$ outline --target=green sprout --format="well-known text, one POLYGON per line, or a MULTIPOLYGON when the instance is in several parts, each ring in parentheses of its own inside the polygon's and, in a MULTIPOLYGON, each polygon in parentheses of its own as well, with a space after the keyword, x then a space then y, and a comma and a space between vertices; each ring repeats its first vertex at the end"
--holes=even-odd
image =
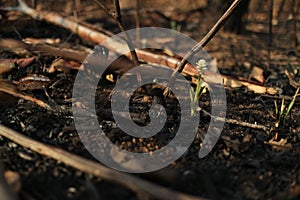
POLYGON ((193 87, 192 86, 190 90, 191 108, 191 116, 194 116, 196 111, 196 109, 198 106, 198 101, 200 97, 203 93, 205 88, 204 82, 202 79, 202 73, 205 68, 206 68, 207 64, 207 63, 204 59, 200 59, 196 64, 196 68, 198 69, 198 75, 196 88, 195 91, 193 87))
POLYGON ((181 24, 178 23, 174 20, 173 19, 170 23, 171 29, 172 30, 180 32, 182 28, 181 24))
POLYGON ((293 97, 291 102, 289 103, 288 107, 286 107, 284 98, 282 98, 280 109, 279 111, 279 109, 276 101, 274 101, 275 107, 276 116, 276 120, 275 124, 276 132, 274 138, 276 141, 278 137, 278 131, 279 127, 283 126, 294 104, 299 91, 299 89, 298 87, 293 97))
POLYGON ((290 63, 289 64, 293 70, 293 72, 296 76, 300 76, 300 64, 299 62, 297 66, 296 64, 296 66, 290 63))

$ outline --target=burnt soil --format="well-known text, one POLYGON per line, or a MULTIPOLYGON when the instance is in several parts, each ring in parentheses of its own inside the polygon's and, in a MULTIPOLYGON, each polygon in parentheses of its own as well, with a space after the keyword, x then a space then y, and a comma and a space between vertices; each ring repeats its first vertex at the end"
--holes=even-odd
MULTIPOLYGON (((214 148, 205 158, 199 159, 198 154, 202 141, 202 134, 206 129, 210 118, 202 114, 199 125, 200 129, 188 151, 182 157, 165 168, 151 173, 137 174, 135 175, 181 192, 212 199, 298 199, 300 194, 300 135, 299 100, 296 101, 284 124, 280 127, 278 140, 284 139, 286 144, 282 147, 274 146, 265 143, 274 137, 276 130, 274 129, 276 118, 274 100, 280 105, 282 96, 276 95, 258 94, 243 87, 239 88, 227 87, 226 91, 227 109, 227 118, 250 123, 264 125, 271 130, 268 134, 263 130, 225 123, 221 136, 214 148)), ((21 199, 71 199, 142 199, 143 197, 122 186, 92 176, 26 149, 0 136, 0 154, 5 170, 11 170, 20 174, 22 186, 18 194, 21 199)), ((212 57, 217 58, 218 66, 221 73, 234 77, 248 78, 252 70, 245 63, 265 69, 267 81, 264 85, 282 88, 282 95, 293 96, 296 90, 290 85, 283 71, 289 67, 289 62, 298 64, 299 48, 293 47, 291 43, 292 27, 279 24, 275 30, 274 43, 278 47, 273 49, 271 56, 271 65, 267 71, 268 25, 265 20, 264 23, 249 23, 245 34, 239 35, 220 31, 206 48, 212 57)), ((36 140, 58 147, 91 160, 97 161, 84 147, 76 131, 71 114, 50 113, 29 101, 11 98, 11 102, 6 96, 0 98, 0 123, 36 140)), ((77 71, 72 69, 69 73, 57 72, 51 73, 47 70, 56 57, 33 54, 38 58, 23 69, 18 67, 7 73, 1 75, 4 80, 15 81, 30 74, 46 75, 51 81, 49 86, 56 82, 53 87, 45 87, 52 101, 45 94, 43 90, 24 91, 29 95, 49 103, 53 102, 71 109, 72 89, 77 71)), ((36 21, 26 16, 14 13, 8 19, 7 12, 1 12, 0 24, 1 28, 0 37, 17 39, 29 37, 40 38, 58 38, 67 46, 79 49, 84 47, 93 49, 93 44, 82 40, 74 34, 62 28, 43 21, 36 21)), ((178 123, 177 113, 170 106, 168 122, 161 134, 151 139, 143 140, 136 140, 123 134, 116 126, 114 120, 109 117, 99 118, 100 123, 105 127, 105 132, 115 144, 132 151, 152 151, 164 145, 174 137, 168 130, 175 129, 178 123)), ((206 11, 194 11, 193 17, 186 17, 181 31, 199 41, 214 21, 206 11)), ((100 25, 116 34, 119 30, 110 19, 93 4, 85 3, 81 9, 79 16, 88 22, 100 25)), ((148 109, 155 94, 147 92, 147 88, 141 88, 132 99, 131 111, 137 113, 148 109)), ((115 84, 103 78, 98 85, 99 109, 110 109, 110 94, 115 84)), ((148 19, 141 20, 142 25, 154 25, 168 28, 172 15, 161 19, 161 15, 149 15, 148 19)), ((6 50, 0 50, 0 58, 21 58, 29 55, 6 50)), ((133 10, 125 10, 124 19, 127 28, 134 28, 133 10)), ((59 12, 68 10, 57 4, 40 3, 41 8, 59 12)), ((209 109, 209 92, 202 97, 201 106, 209 109)), ((175 99, 162 100, 165 105, 177 105, 175 99)), ((8 1, 4 1, 4 5, 10 5, 8 1)), ((143 122, 147 123, 148 117, 143 122)))

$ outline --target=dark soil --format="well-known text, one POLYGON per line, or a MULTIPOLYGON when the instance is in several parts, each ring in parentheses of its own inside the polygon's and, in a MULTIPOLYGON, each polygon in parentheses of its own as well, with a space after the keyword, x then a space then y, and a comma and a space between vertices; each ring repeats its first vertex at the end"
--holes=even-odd
MULTIPOLYGON (((226 88, 227 102, 227 118, 267 126, 271 130, 269 134, 262 130, 226 123, 221 136, 213 150, 203 159, 197 158, 202 140, 202 132, 206 130, 210 118, 201 113, 200 130, 187 153, 167 167, 158 171, 135 175, 184 193, 214 199, 298 199, 300 195, 300 107, 298 98, 284 124, 280 128, 278 141, 285 138, 286 142, 284 147, 273 146, 265 143, 274 138, 276 118, 274 100, 281 104, 281 96, 257 94, 244 88, 226 88)), ((0 136, 0 156, 6 170, 16 171, 21 177, 22 187, 19 193, 20 199, 71 199, 141 199, 142 197, 126 188, 81 172, 51 159, 39 155, 0 136)), ((292 26, 284 21, 276 26, 274 32, 274 47, 271 56, 271 64, 268 70, 267 50, 268 46, 267 21, 254 20, 257 13, 251 13, 245 35, 237 35, 221 31, 209 44, 206 49, 211 56, 217 58, 218 66, 221 73, 247 80, 252 71, 245 63, 265 69, 267 81, 264 85, 282 88, 282 95, 293 97, 296 89, 291 86, 284 74, 284 69, 289 69, 289 63, 299 65, 299 48, 294 47, 292 41, 292 26)), ((66 150, 92 160, 96 160, 85 148, 81 142, 75 128, 72 116, 55 113, 50 113, 31 102, 3 95, 0 98, 0 123, 34 139, 66 150)), ((15 81, 30 74, 46 75, 52 81, 46 89, 51 99, 46 96, 43 90, 24 91, 29 95, 47 102, 51 102, 71 108, 72 90, 77 71, 73 70, 66 74, 62 72, 48 73, 47 69, 57 57, 36 55, 37 59, 24 69, 18 67, 7 73, 1 75, 4 80, 15 81), (57 81, 53 88, 48 87, 57 81)), ((0 30, 0 37, 17 39, 29 37, 40 38, 58 38, 68 46, 78 49, 83 47, 93 48, 93 44, 82 40, 75 35, 62 28, 15 13, 9 20, 6 12, 1 11, 0 30)), ((106 135, 117 145, 125 149, 140 152, 149 152, 161 147, 175 136, 167 132, 178 125, 177 111, 172 107, 168 107, 168 123, 160 134, 152 138, 133 141, 132 137, 124 136, 110 117, 101 118, 101 111, 99 111, 99 121, 105 128, 106 135)), ((181 31, 199 41, 214 21, 206 11, 195 11, 192 17, 187 17, 181 31)), ((84 2, 78 17, 117 33, 118 29, 110 19, 93 4, 84 2)), ((132 111, 140 113, 148 109, 157 93, 147 93, 147 88, 141 88, 132 99, 132 111), (145 96, 151 100, 143 102, 145 96)), ((110 109, 109 96, 115 84, 103 78, 98 87, 98 110, 110 109)), ((142 26, 149 25, 168 27, 173 16, 168 14, 164 17, 151 13, 141 20, 142 26)), ((39 7, 56 12, 66 11, 62 5, 39 2, 39 7)), ((0 49, 0 58, 21 58, 29 55, 0 49)), ((124 20, 127 28, 134 28, 133 11, 126 9, 124 20)), ((209 92, 202 97, 201 105, 208 109, 210 104, 209 92)), ((161 96, 164 106, 177 105, 174 98, 165 99, 161 96)), ((147 117, 139 122, 147 124, 147 117)), ((3 1, 3 5, 10 5, 9 1, 3 1)), ((266 10, 263 14, 267 16, 266 10)))

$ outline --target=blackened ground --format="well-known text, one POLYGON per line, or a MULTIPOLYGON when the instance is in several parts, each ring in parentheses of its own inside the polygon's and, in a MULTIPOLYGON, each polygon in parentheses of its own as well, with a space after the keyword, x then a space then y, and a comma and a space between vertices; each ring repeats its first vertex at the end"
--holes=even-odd
MULTIPOLYGON (((220 139, 208 156, 203 159, 198 159, 198 154, 202 140, 202 132, 197 133, 195 139, 188 152, 178 160, 167 167, 155 172, 136 175, 182 192, 214 199, 298 199, 300 194, 300 133, 299 101, 297 100, 284 125, 279 132, 279 139, 286 139, 293 147, 286 149, 278 149, 264 143, 274 137, 275 131, 268 135, 263 131, 226 123, 220 139)), ((143 198, 123 187, 89 175, 37 154, 15 144, 4 138, 0 137, 0 157, 6 168, 17 172, 21 175, 22 187, 19 195, 21 199, 50 199, 138 199, 143 198)), ((59 147, 92 160, 96 160, 87 151, 80 141, 71 116, 50 113, 34 104, 23 100, 16 100, 8 96, 0 96, 7 101, 0 104, 0 119, 1 123, 36 140, 59 147)), ((206 48, 210 55, 217 58, 219 68, 222 73, 247 79, 251 72, 245 62, 262 67, 267 67, 267 39, 266 34, 267 24, 263 24, 264 29, 257 25, 257 29, 252 23, 248 34, 241 36, 220 32, 216 37, 206 48), (260 35, 253 30, 261 30, 260 35)), ((280 104, 282 100, 272 96, 256 94, 244 88, 227 88, 227 118, 264 125, 274 129, 275 121, 275 112, 274 99, 280 104)), ((2 38, 12 37, 59 38, 71 46, 78 48, 91 45, 81 40, 75 35, 59 27, 43 22, 35 21, 25 16, 20 16, 10 20, 6 18, 6 13, 1 12, 2 17, 0 21, 2 38)), ((72 88, 77 71, 72 71, 66 75, 60 72, 49 74, 47 70, 56 57, 36 55, 38 59, 26 68, 17 68, 7 74, 3 74, 2 78, 10 80, 18 80, 28 74, 42 74, 48 76, 52 83, 61 80, 52 88, 46 88, 50 96, 57 104, 71 108, 72 88)), ((113 120, 108 117, 103 119, 100 110, 98 114, 108 136, 115 143, 125 149, 147 152, 152 151, 166 144, 173 136, 168 131, 177 124, 177 110, 170 106, 169 121, 165 128, 163 133, 151 139, 139 140, 129 137, 116 128, 113 120)), ((265 85, 280 87, 285 95, 292 96, 296 90, 289 85, 283 71, 288 67, 288 59, 298 62, 293 56, 300 50, 290 46, 275 49, 272 54, 272 64, 269 70, 272 75, 265 85)), ((198 41, 212 24, 207 20, 197 21, 198 18, 207 19, 210 13, 194 13, 194 18, 187 18, 183 32, 192 36, 198 41)), ((114 85, 105 79, 99 86, 98 93, 99 109, 110 109, 109 97, 114 85)), ((153 94, 147 94, 145 89, 140 89, 136 97, 133 97, 131 111, 138 113, 152 102, 153 94)), ((95 21, 113 31, 119 31, 104 14, 95 21)), ((152 13, 145 23, 156 24, 161 21, 162 26, 171 23, 152 13)), ((26 91, 30 95, 46 102, 50 101, 42 89, 41 91, 26 91)), ((8 51, 0 50, 0 58, 21 58, 22 55, 8 51)), ((199 126, 204 133, 210 118, 202 114, 199 126)), ((201 106, 209 110, 209 93, 202 97, 201 106)), ((59 11, 63 10, 62 4, 56 4, 48 7, 42 3, 43 8, 59 11)), ((91 11, 80 15, 87 20, 95 18, 91 11)), ((283 37, 276 36, 274 43, 281 44, 281 39, 286 41, 287 34, 283 37)), ((177 105, 174 99, 165 100, 166 105, 177 105)), ((147 117, 139 123, 147 123, 147 117)), ((92 5, 85 5, 90 9, 92 5)))

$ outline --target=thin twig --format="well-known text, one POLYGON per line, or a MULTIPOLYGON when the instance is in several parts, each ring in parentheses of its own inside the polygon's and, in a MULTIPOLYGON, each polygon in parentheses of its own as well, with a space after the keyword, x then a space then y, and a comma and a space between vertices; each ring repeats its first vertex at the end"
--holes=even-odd
POLYGON ((55 104, 56 105, 51 105, 43 101, 27 95, 19 91, 15 86, 8 82, 0 79, 0 91, 11 95, 31 102, 37 105, 51 113, 65 115, 69 115, 71 114, 71 110, 65 109, 65 108, 55 104))
POLYGON ((86 57, 88 54, 82 51, 73 50, 64 48, 59 48, 51 46, 44 44, 39 44, 33 45, 25 43, 22 41, 14 39, 8 38, 4 38, 0 39, 0 48, 2 49, 9 50, 20 49, 24 49, 28 51, 38 53, 44 55, 57 56, 62 57, 66 59, 75 61, 79 62, 83 62, 86 57))
POLYGON ((291 10, 292 8, 293 22, 293 32, 294 48, 297 48, 298 44, 297 29, 297 18, 298 6, 299 2, 295 0, 292 1, 292 6, 291 10))
POLYGON ((216 23, 211 29, 203 38, 200 42, 195 45, 184 57, 180 62, 177 68, 172 75, 170 79, 171 84, 173 81, 177 76, 178 72, 181 73, 188 61, 186 61, 196 53, 206 46, 209 42, 215 35, 224 25, 229 18, 232 14, 233 12, 242 0, 235 0, 232 4, 227 10, 216 23))
POLYGON ((260 129, 264 131, 268 134, 270 133, 269 128, 263 125, 254 124, 250 123, 237 120, 233 119, 229 119, 222 117, 217 117, 212 115, 208 112, 205 110, 201 108, 199 109, 205 114, 209 116, 215 120, 237 125, 251 128, 256 129, 260 129))
POLYGON ((1 135, 18 144, 33 151, 45 156, 49 157, 83 172, 87 173, 124 186, 138 193, 144 192, 156 198, 163 199, 188 200, 186 199, 195 200, 203 200, 203 198, 189 195, 174 191, 147 181, 132 175, 124 173, 111 169, 100 164, 81 157, 61 149, 34 140, 0 124, 0 135, 1 135))
POLYGON ((289 84, 296 89, 299 88, 300 88, 300 83, 297 83, 294 79, 294 75, 287 70, 285 70, 285 74, 287 77, 289 81, 289 84))
POLYGON ((20 98, 33 102, 43 108, 50 111, 54 111, 54 109, 48 104, 38 99, 31 97, 27 95, 23 94, 17 90, 18 89, 14 87, 14 85, 8 83, 3 80, 0 80, 0 91, 1 91, 14 96, 20 98))
POLYGON ((130 51, 133 61, 136 67, 137 66, 140 64, 140 63, 136 52, 133 47, 134 47, 131 39, 129 35, 126 31, 122 22, 122 19, 121 12, 119 4, 119 0, 114 0, 114 6, 115 10, 113 12, 109 11, 109 9, 101 2, 97 0, 94 0, 95 3, 107 12, 107 14, 113 18, 122 32, 125 32, 126 37, 127 37, 126 41, 128 46, 131 51, 130 51))
MULTIPOLYGON (((119 0, 114 0, 114 6, 116 14, 116 18, 121 24, 122 26, 121 8, 120 10, 119 0)), ((124 28, 123 25, 122 27, 124 28)))
MULTIPOLYGON (((270 141, 264 141, 264 145, 265 144, 272 146, 274 148, 278 149, 285 150, 285 151, 293 149, 293 146, 291 145, 281 144, 278 142, 276 142, 276 139, 272 139, 273 141, 274 142, 270 141)), ((288 144, 290 144, 289 142, 288 144)))
POLYGON ((273 14, 274 0, 271 0, 269 10, 269 33, 268 50, 268 56, 267 54, 268 62, 268 69, 270 69, 271 65, 271 53, 272 47, 273 37, 272 39, 273 35, 273 14))
POLYGON ((278 22, 281 15, 286 2, 286 0, 281 0, 281 2, 279 4, 279 9, 276 16, 276 19, 278 22))
POLYGON ((247 122, 245 122, 233 119, 227 119, 226 117, 225 122, 228 123, 237 125, 251 128, 256 129, 260 129, 264 131, 268 134, 269 134, 270 130, 271 129, 263 125, 254 124, 247 122))
POLYGON ((135 10, 136 10, 135 14, 136 30, 136 45, 139 49, 141 44, 140 41, 141 43, 140 38, 140 29, 139 31, 140 25, 140 8, 141 10, 140 0, 136 0, 136 6, 135 10))

